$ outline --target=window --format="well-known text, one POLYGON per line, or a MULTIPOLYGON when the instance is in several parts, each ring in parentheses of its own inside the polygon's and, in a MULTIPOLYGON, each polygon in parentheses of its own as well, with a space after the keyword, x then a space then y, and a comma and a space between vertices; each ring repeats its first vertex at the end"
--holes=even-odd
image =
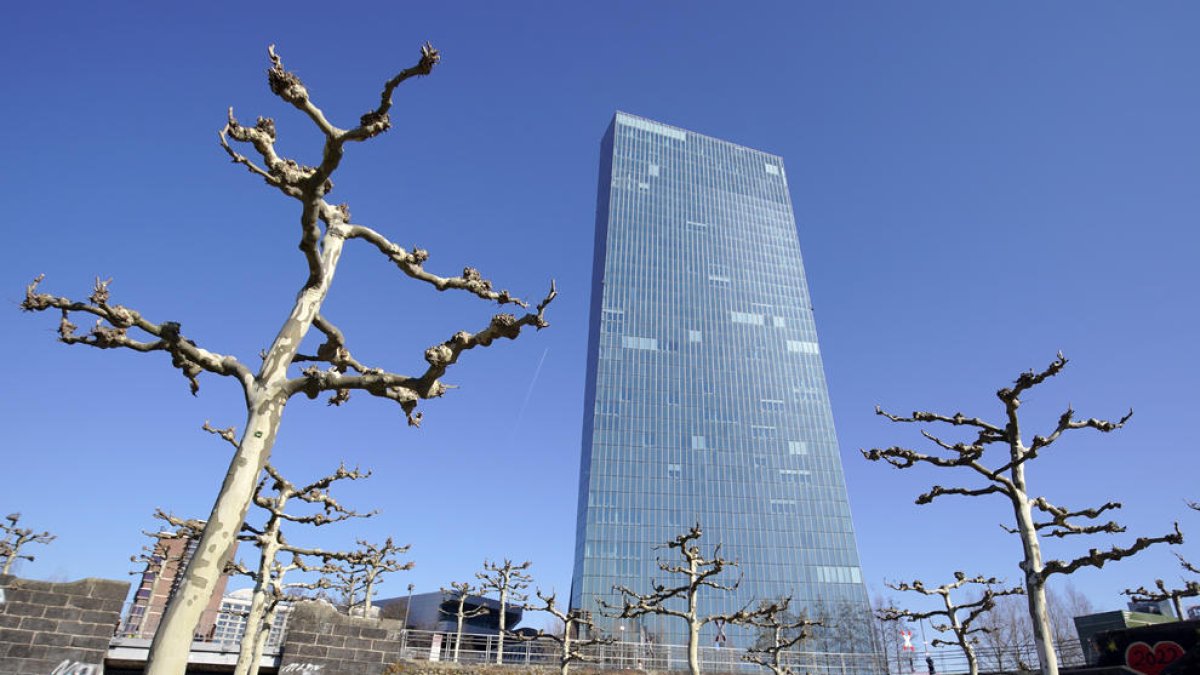
POLYGON ((702 335, 701 331, 695 330, 688 330, 688 341, 691 343, 700 343, 702 340, 702 335))
POLYGON ((797 353, 818 354, 819 350, 817 343, 813 342, 789 340, 786 342, 787 352, 797 353))
POLYGON ((808 450, 807 443, 804 441, 789 440, 788 443, 789 454, 794 455, 808 455, 808 450))
POLYGON ((622 346, 626 348, 644 350, 657 350, 658 346, 657 339, 651 338, 632 336, 622 336, 622 346))
POLYGON ((705 436, 701 435, 693 435, 691 438, 691 449, 696 450, 706 450, 706 440, 705 436))
POLYGON ((667 474, 668 478, 675 479, 682 479, 682 468, 681 464, 667 464, 667 474))
POLYGON ((786 328, 786 321, 784 317, 774 316, 772 319, 773 326, 777 328, 786 328))
POLYGON ((731 311, 731 320, 735 323, 763 326, 765 321, 764 315, 749 313, 735 311, 731 311))

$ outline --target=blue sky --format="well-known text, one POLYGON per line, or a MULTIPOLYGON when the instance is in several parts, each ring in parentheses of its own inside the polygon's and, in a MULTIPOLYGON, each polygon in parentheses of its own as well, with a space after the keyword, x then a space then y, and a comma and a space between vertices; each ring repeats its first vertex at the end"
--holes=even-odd
MULTIPOLYGON (((201 345, 256 365, 303 279, 294 204, 228 162, 215 141, 228 105, 244 120, 273 116, 284 153, 311 163, 319 151, 313 129, 265 88, 266 45, 272 43, 333 119, 346 126, 372 105, 385 78, 414 62, 420 42, 430 39, 444 54, 435 75, 400 88, 389 134, 349 150, 332 197, 350 202, 356 220, 431 252, 430 269, 450 274, 469 264, 518 295, 540 297, 552 277, 560 284, 548 331, 466 355, 446 380, 460 387, 426 406, 424 427, 410 430, 396 407, 360 395, 339 410, 301 399, 289 405, 274 462, 298 482, 332 471, 341 460, 375 470, 374 478, 339 491, 344 503, 383 510, 377 518, 323 533, 326 545, 390 536, 412 544, 416 569, 382 586, 382 595, 427 591, 473 575, 485 557, 532 558, 537 583, 566 595, 571 574, 598 141, 616 108, 782 155, 786 159, 867 580, 947 579, 955 568, 1017 580, 1018 543, 999 529, 1008 508, 998 499, 911 505, 916 494, 955 477, 867 463, 857 448, 915 442, 912 433, 873 416, 874 405, 998 416, 994 390, 1062 350, 1073 360, 1064 374, 1027 398, 1028 426, 1051 424, 1068 402, 1087 417, 1137 412, 1125 431, 1069 437, 1031 469, 1032 488, 1071 508, 1122 500, 1129 535, 1163 533, 1175 519, 1192 538, 1181 550, 1200 559, 1200 514, 1185 510, 1184 498, 1198 499, 1194 434, 1200 364, 1195 347, 1200 159, 1197 6, 1183 3, 748 3, 545 3, 407 4, 345 10, 328 5, 26 4, 9 11, 0 128, 10 252, 2 271, 5 450, 0 507, 60 536, 21 571, 38 578, 124 577, 158 506, 189 517, 206 515, 229 457, 225 445, 199 431, 200 424, 242 425, 241 398, 232 383, 204 375, 197 399, 164 357, 57 345, 54 316, 19 314, 23 285, 42 272, 48 292, 84 298, 94 276, 113 276, 112 297, 158 321, 175 319, 201 345)), ((367 247, 351 246, 340 267, 326 313, 344 329, 356 356, 405 373, 422 369, 422 351, 458 330, 482 328, 493 308, 406 280, 367 247)), ((1073 578, 1101 608, 1117 608, 1120 589, 1178 575, 1174 558, 1164 550, 1073 578)), ((1080 553, 1100 540, 1048 547, 1052 557, 1080 553)))

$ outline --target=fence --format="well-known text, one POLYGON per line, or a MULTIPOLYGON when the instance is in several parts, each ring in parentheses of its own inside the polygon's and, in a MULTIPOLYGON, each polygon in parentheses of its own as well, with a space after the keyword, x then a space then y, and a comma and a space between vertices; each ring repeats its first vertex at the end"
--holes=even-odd
MULTIPOLYGON (((246 630, 248 605, 226 601, 219 610, 206 610, 202 615, 193 636, 193 642, 221 647, 225 651, 237 651, 246 630)), ((152 639, 162 619, 161 608, 128 602, 113 636, 115 642, 130 640, 147 640, 152 639)), ((265 652, 277 653, 283 641, 291 608, 287 605, 281 605, 271 629, 265 652)))
MULTIPOLYGON (((783 664, 804 675, 925 675, 929 672, 926 658, 931 658, 937 675, 950 675, 969 672, 965 655, 956 648, 942 648, 925 652, 857 653, 789 652, 782 656, 783 664)), ((403 630, 398 651, 408 660, 454 662, 465 665, 495 663, 501 643, 496 635, 463 634, 457 646, 455 633, 403 630)), ((687 647, 682 645, 619 641, 587 647, 585 665, 594 669, 617 670, 682 671, 687 669, 687 647)), ((205 612, 196 630, 195 642, 235 653, 245 632, 247 608, 229 602, 220 610, 205 612)), ((549 638, 527 639, 510 636, 505 637, 503 663, 515 665, 557 665, 560 652, 559 644, 549 638)), ((1022 665, 1037 667, 1037 654, 1033 644, 1001 649, 976 648, 981 673, 1016 673, 1022 665)), ((761 673, 765 669, 745 660, 746 651, 733 648, 699 647, 701 669, 707 673, 761 673)), ((130 605, 126 609, 114 635, 114 643, 152 638, 162 616, 144 606, 130 605)), ((280 609, 268 640, 266 653, 278 656, 285 635, 291 608, 286 606, 280 609)), ((1079 641, 1066 641, 1056 646, 1061 667, 1085 665, 1079 641)))
MULTIPOLYGON (((584 651, 588 659, 580 664, 592 669, 616 670, 685 671, 688 667, 686 646, 631 642, 615 642, 590 646, 584 651)), ((409 630, 403 637, 404 643, 401 653, 410 660, 454 662, 464 665, 495 663, 500 644, 495 635, 464 635, 456 655, 455 634, 409 630)), ((885 675, 887 671, 882 655, 873 654, 792 652, 785 655, 785 663, 798 673, 813 675, 885 675)), ((509 636, 505 638, 503 663, 513 665, 558 665, 561 647, 550 638, 522 639, 509 636)), ((702 670, 707 673, 755 673, 764 671, 761 667, 744 660, 745 650, 729 648, 700 647, 699 654, 702 670)))

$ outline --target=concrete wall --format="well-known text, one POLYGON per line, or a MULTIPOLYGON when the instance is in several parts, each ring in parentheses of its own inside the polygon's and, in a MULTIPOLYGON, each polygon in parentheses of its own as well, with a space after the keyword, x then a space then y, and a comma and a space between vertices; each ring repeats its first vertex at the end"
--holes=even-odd
POLYGON ((124 581, 92 579, 61 583, 27 580, 5 575, 0 577, 0 593, 4 594, 0 607, 0 675, 80 675, 100 673, 110 639, 117 625, 130 584, 124 581))

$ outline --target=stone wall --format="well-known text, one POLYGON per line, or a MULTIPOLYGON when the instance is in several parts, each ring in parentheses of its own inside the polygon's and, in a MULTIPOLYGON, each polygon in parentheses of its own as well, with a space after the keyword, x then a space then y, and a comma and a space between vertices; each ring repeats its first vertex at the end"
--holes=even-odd
POLYGON ((332 605, 322 602, 303 602, 295 605, 290 617, 281 656, 280 673, 305 673, 325 675, 381 675, 387 665, 402 658, 402 622, 397 620, 352 617, 339 614, 332 605))
POLYGON ((28 580, 0 574, 0 666, 0 675, 35 675, 100 673, 110 639, 118 623, 123 603, 130 586, 128 582, 92 578, 62 583, 28 580))

